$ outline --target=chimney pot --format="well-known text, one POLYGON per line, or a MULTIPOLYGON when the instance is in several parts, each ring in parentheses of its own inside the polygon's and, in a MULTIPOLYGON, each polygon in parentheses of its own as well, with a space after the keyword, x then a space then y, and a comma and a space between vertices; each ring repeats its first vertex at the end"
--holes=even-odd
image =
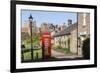
POLYGON ((70 19, 68 19, 68 26, 72 24, 72 20, 70 19))

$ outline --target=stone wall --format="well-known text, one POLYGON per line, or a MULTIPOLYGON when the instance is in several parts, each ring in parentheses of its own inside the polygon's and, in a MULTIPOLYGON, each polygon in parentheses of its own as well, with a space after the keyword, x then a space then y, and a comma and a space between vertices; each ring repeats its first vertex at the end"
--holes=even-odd
POLYGON ((79 14, 78 12, 78 54, 81 55, 82 55, 82 48, 83 44, 82 46, 84 40, 88 37, 90 37, 90 14, 88 13, 84 13, 80 12, 79 14))
POLYGON ((73 53, 77 53, 77 28, 71 32, 70 39, 70 51, 73 53))
POLYGON ((86 35, 87 37, 90 33, 90 14, 89 13, 85 13, 86 17, 85 15, 85 26, 84 23, 84 13, 78 13, 78 36, 79 36, 81 35, 79 34, 86 33, 86 35))

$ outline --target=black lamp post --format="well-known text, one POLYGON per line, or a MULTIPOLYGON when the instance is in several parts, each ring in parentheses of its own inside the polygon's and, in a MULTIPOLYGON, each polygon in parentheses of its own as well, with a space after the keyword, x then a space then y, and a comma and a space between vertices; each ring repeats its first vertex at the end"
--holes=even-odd
POLYGON ((30 25, 29 24, 30 28, 30 32, 31 44, 31 60, 33 61, 34 60, 33 55, 33 51, 32 38, 32 24, 33 18, 31 14, 30 15, 29 19, 30 25))

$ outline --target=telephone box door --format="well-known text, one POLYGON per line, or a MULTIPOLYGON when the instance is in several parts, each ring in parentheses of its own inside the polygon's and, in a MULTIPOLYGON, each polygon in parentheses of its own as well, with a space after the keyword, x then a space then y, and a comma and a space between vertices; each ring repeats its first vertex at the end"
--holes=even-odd
POLYGON ((49 32, 46 32, 42 33, 42 49, 43 59, 49 59, 51 56, 51 34, 49 32))

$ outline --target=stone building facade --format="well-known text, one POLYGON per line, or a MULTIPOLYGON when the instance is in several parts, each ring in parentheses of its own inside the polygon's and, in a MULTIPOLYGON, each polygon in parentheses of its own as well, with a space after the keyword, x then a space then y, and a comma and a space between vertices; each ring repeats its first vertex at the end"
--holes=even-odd
MULTIPOLYGON (((23 23, 25 24, 22 24, 21 31, 21 32, 30 33, 30 22, 28 20, 23 23)), ((37 33, 38 29, 36 26, 36 21, 33 21, 32 24, 32 31, 33 33, 37 33)))
POLYGON ((54 38, 54 43, 55 45, 59 45, 63 48, 66 48, 66 51, 68 49, 73 53, 77 53, 77 23, 72 24, 72 20, 70 18, 68 21, 68 26, 64 29, 61 31, 57 33, 53 36, 54 38))
POLYGON ((81 55, 82 55, 82 47, 83 45, 82 46, 84 39, 85 41, 85 39, 90 37, 90 14, 88 13, 80 13, 82 12, 78 13, 78 54, 81 55))
POLYGON ((77 19, 78 17, 76 24, 75 22, 73 25, 71 20, 68 20, 68 26, 66 27, 67 28, 63 30, 58 33, 55 33, 54 38, 53 37, 54 43, 53 41, 54 44, 59 45, 63 48, 69 48, 72 53, 76 53, 81 56, 82 56, 82 50, 83 42, 86 38, 90 37, 90 14, 88 13, 83 13, 79 12, 78 14, 77 12, 77 17, 78 15, 77 19))
POLYGON ((78 50, 77 46, 78 42, 77 41, 77 23, 75 29, 72 30, 69 36, 70 40, 70 51, 73 53, 77 53, 78 52, 77 48, 78 50))
POLYGON ((78 31, 78 36, 85 35, 87 38, 90 34, 90 14, 88 13, 78 13, 78 29, 79 33, 78 31))

